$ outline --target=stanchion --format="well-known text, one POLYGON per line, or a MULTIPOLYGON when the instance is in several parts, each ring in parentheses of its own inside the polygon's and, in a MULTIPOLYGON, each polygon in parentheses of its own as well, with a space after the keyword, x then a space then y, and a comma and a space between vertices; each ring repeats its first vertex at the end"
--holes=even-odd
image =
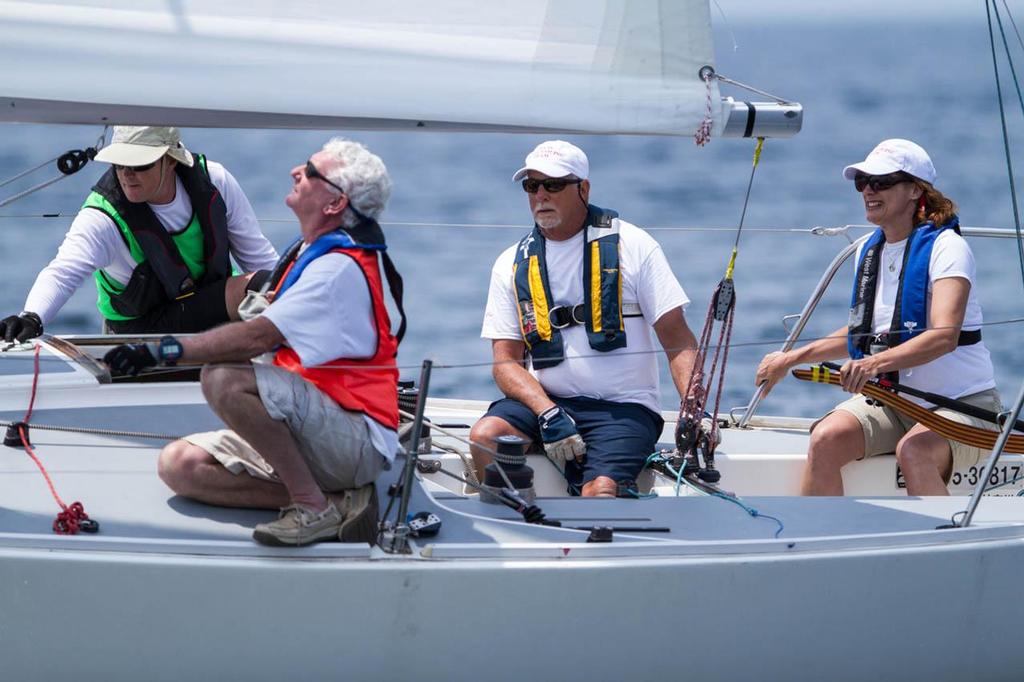
POLYGON ((960 527, 966 527, 970 525, 975 511, 988 484, 989 478, 1001 454, 1020 415, 1024 401, 1024 385, 1012 409, 1003 423, 1001 432, 972 495, 962 521, 956 525, 960 527))
POLYGON ((403 476, 399 493, 400 497, 398 511, 394 524, 382 533, 380 546, 385 552, 397 554, 410 554, 408 543, 410 529, 406 519, 411 496, 418 457, 420 438, 423 424, 425 405, 429 391, 429 381, 433 362, 428 359, 423 362, 419 385, 420 391, 415 413, 410 446, 407 450, 403 476))

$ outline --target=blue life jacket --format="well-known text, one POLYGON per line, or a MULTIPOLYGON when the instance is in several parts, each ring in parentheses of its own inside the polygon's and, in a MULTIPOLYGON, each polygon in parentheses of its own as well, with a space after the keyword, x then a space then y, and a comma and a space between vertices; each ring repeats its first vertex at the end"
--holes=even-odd
MULTIPOLYGON (((619 265, 619 224, 617 212, 588 204, 588 213, 584 226, 583 255, 584 320, 590 347, 598 352, 606 352, 627 346, 622 311, 622 281, 619 265)), ((554 307, 549 284, 545 258, 545 238, 537 225, 518 243, 513 269, 513 280, 522 333, 534 367, 540 369, 555 366, 564 360, 563 340, 559 328, 552 324, 551 312, 554 307)))
MULTIPOLYGON (((294 265, 288 270, 283 280, 276 288, 276 298, 280 296, 297 281, 305 267, 318 257, 337 249, 357 248, 371 250, 383 250, 387 247, 382 244, 378 245, 358 244, 352 240, 348 234, 341 230, 337 230, 320 236, 300 254, 294 258, 294 265)), ((296 242, 289 246, 283 259, 291 260, 288 256, 297 245, 301 244, 301 236, 296 242)))
MULTIPOLYGON (((959 220, 954 215, 948 223, 938 227, 930 221, 918 225, 908 236, 890 329, 885 339, 885 345, 891 348, 927 330, 929 268, 931 253, 936 239, 943 230, 952 229, 959 233, 959 220)), ((855 276, 848 327, 848 350, 852 359, 859 359, 870 353, 874 331, 873 318, 875 297, 877 289, 881 252, 885 239, 883 231, 878 228, 869 238, 862 249, 855 276)), ((978 340, 965 341, 962 333, 960 345, 967 345, 978 340)))

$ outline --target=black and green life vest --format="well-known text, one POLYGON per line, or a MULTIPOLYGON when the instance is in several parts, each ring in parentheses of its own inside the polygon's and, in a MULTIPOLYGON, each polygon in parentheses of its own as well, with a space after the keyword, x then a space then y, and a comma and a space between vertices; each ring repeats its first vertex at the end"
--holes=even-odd
POLYGON ((223 198, 210 179, 204 156, 196 154, 197 162, 191 168, 177 163, 175 170, 185 189, 193 208, 193 215, 187 228, 172 235, 163 226, 147 203, 132 203, 126 199, 112 166, 98 181, 82 207, 101 210, 113 220, 137 265, 128 284, 120 284, 102 269, 95 273, 98 294, 97 307, 107 320, 122 321, 138 318, 174 300, 189 296, 197 287, 226 278, 231 274, 226 208, 223 198))
MULTIPOLYGON (((625 347, 627 342, 622 310, 622 279, 619 267, 619 224, 617 212, 590 205, 584 227, 583 252, 584 323, 590 347, 598 352, 606 352, 625 347)), ((521 329, 534 368, 540 369, 557 365, 565 358, 562 336, 557 324, 552 322, 551 313, 554 306, 549 285, 545 256, 545 238, 536 224, 533 230, 520 241, 516 248, 513 270, 513 285, 515 289, 521 329)))

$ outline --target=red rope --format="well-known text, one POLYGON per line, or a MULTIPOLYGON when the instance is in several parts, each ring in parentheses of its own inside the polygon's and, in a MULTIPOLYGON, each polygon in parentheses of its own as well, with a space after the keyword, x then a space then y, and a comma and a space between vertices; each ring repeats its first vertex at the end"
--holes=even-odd
POLYGON ((717 384, 714 388, 714 402, 711 411, 711 430, 708 434, 707 454, 712 457, 717 446, 717 433, 719 429, 717 418, 723 389, 735 308, 735 293, 719 328, 718 342, 711 357, 710 371, 705 374, 704 369, 711 343, 715 321, 715 312, 719 296, 722 292, 722 283, 718 284, 711 298, 700 338, 686 397, 680 404, 680 421, 689 423, 696 427, 700 422, 706 410, 707 400, 717 379, 717 384))
POLYGON ((81 502, 76 501, 67 506, 60 497, 46 469, 35 453, 29 441, 27 429, 37 393, 40 368, 40 355, 41 347, 37 344, 35 349, 34 360, 34 372, 29 404, 22 424, 18 425, 18 433, 25 451, 33 461, 42 473, 52 495, 62 510, 55 519, 52 527, 54 532, 60 534, 77 534, 83 527, 93 529, 97 527, 94 521, 90 521, 81 502))
POLYGON ((35 348, 34 357, 34 363, 33 380, 28 408, 24 418, 23 417, 23 422, 28 423, 32 413, 37 392, 40 369, 40 357, 41 347, 37 344, 35 348))
POLYGON ((713 121, 712 114, 712 94, 711 75, 709 74, 704 77, 706 88, 706 109, 704 117, 700 123, 694 137, 695 145, 702 147, 711 139, 711 134, 713 121))

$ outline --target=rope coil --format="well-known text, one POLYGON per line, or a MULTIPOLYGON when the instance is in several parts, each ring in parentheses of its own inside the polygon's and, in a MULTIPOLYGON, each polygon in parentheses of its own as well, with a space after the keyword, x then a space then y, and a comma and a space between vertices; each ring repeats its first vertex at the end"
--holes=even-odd
POLYGON ((65 504, 59 495, 53 482, 45 467, 34 451, 29 441, 28 431, 30 419, 37 394, 39 374, 39 358, 41 349, 41 345, 36 345, 34 357, 34 372, 29 403, 25 416, 17 426, 18 433, 24 450, 40 470, 54 499, 61 508, 52 525, 53 531, 58 534, 76 534, 80 531, 94 533, 98 531, 100 525, 95 521, 90 519, 81 502, 76 501, 69 505, 65 504))

